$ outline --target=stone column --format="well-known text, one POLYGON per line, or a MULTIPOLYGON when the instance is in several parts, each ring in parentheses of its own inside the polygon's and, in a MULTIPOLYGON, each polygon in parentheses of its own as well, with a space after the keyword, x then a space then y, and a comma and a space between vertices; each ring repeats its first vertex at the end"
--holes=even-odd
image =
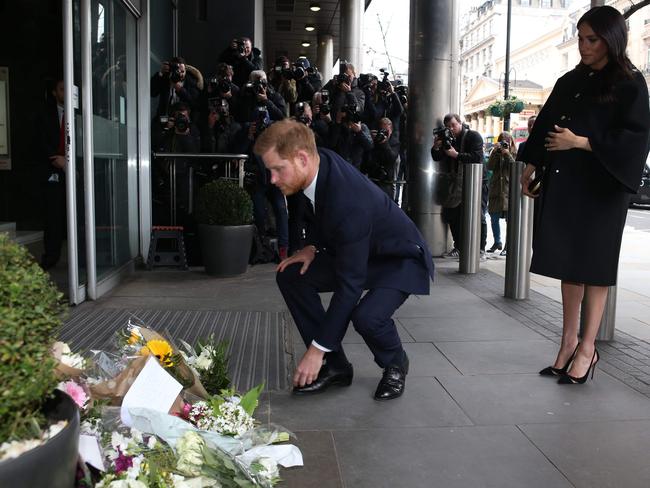
POLYGON ((316 65, 321 73, 323 84, 327 83, 333 76, 334 55, 333 54, 333 37, 329 34, 323 34, 318 36, 317 54, 316 65))
POLYGON ((357 74, 363 72, 361 64, 362 60, 362 41, 363 19, 365 5, 363 0, 341 0, 340 9, 340 59, 348 61, 354 65, 357 74))

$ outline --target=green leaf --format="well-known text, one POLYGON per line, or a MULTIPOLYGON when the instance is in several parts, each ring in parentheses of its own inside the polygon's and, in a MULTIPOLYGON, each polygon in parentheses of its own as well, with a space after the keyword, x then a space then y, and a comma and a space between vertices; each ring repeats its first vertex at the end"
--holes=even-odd
POLYGON ((258 400, 260 395, 264 388, 264 383, 260 384, 249 391, 242 397, 239 405, 252 417, 255 410, 258 405, 258 400))

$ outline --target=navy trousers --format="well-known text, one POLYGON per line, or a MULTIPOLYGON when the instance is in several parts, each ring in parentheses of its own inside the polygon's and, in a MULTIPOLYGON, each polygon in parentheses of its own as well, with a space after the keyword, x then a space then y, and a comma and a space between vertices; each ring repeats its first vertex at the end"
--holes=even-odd
MULTIPOLYGON (((333 291, 336 281, 334 258, 325 253, 318 253, 305 275, 300 275, 301 263, 293 264, 275 275, 278 285, 306 347, 318 336, 318 331, 325 326, 326 313, 318 293, 333 291)), ((373 354, 375 362, 382 368, 392 365, 401 366, 404 356, 401 341, 392 316, 410 295, 400 290, 385 288, 369 289, 352 311, 350 319, 355 329, 362 337, 373 354)), ((333 354, 327 353, 328 360, 345 358, 341 343, 347 329, 347 324, 338 338, 333 354)))

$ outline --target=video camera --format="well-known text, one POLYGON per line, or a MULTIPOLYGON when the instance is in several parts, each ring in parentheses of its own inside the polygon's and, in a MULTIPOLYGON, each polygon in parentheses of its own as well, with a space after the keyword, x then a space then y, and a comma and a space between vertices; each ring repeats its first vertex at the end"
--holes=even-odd
POLYGON ((452 148, 455 141, 455 138, 452 132, 448 127, 443 126, 434 129, 433 134, 434 138, 442 139, 442 146, 445 151, 452 148))
POLYGON ((408 86, 404 85, 399 85, 395 87, 395 91, 398 95, 401 103, 405 106, 408 102, 408 86))
POLYGON ((178 63, 170 62, 169 65, 169 78, 171 82, 176 83, 181 81, 182 80, 182 76, 180 68, 180 66, 178 63))

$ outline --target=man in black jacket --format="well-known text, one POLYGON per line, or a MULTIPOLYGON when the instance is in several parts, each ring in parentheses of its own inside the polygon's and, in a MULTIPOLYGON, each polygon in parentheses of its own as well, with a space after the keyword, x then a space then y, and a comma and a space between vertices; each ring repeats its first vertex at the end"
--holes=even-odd
POLYGON ((263 70, 263 64, 261 56, 261 51, 257 48, 253 47, 250 39, 246 37, 232 39, 230 46, 219 56, 219 62, 224 62, 232 66, 234 71, 233 82, 241 88, 249 79, 250 73, 255 70, 263 70))
POLYGON ((396 180, 399 169, 400 154, 400 145, 399 140, 393 130, 393 124, 389 118, 382 118, 379 122, 378 130, 371 131, 374 145, 368 162, 365 169, 370 179, 376 182, 380 188, 386 192, 393 201, 396 201, 396 186, 394 182, 396 180))
POLYGON ((45 270, 55 266, 60 258, 62 242, 66 232, 66 206, 65 202, 66 192, 65 175, 66 168, 65 145, 64 84, 63 80, 58 80, 51 90, 51 97, 38 121, 39 147, 39 155, 43 162, 43 180, 45 184, 44 199, 44 253, 41 259, 41 265, 45 270))
POLYGON ((160 71, 153 75, 150 83, 151 97, 159 97, 159 101, 157 109, 157 116, 159 117, 168 115, 172 106, 177 103, 184 103, 192 109, 194 109, 203 86, 203 79, 201 73, 196 69, 186 65, 185 60, 181 57, 175 57, 170 60, 162 63, 160 71), (192 74, 189 77, 188 72, 192 74))
MULTIPOLYGON (((454 248, 445 256, 455 258, 459 257, 462 237, 461 233, 462 197, 462 186, 463 164, 479 163, 483 164, 483 141, 481 135, 463 124, 459 114, 446 114, 442 122, 453 136, 453 142, 448 145, 443 136, 436 136, 431 151, 433 160, 441 162, 441 183, 449 186, 443 189, 444 198, 437 203, 442 205, 442 218, 449 225, 454 242, 454 248), (442 174, 446 175, 446 178, 442 178, 442 174)), ((485 165, 483 169, 485 175, 485 165)))

